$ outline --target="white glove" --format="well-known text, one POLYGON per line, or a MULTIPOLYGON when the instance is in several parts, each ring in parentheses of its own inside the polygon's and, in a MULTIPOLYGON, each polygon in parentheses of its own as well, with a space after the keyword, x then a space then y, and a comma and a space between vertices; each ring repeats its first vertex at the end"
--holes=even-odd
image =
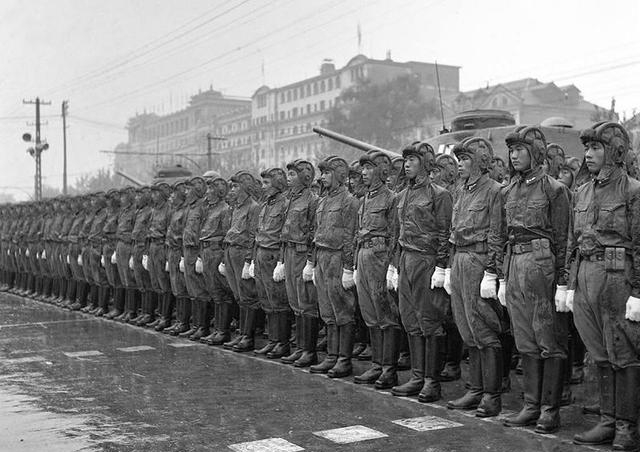
POLYGON ((40 260, 40 256, 41 257, 39 252, 37 252, 36 255, 36 259, 40 260))
POLYGON ((255 265, 254 260, 252 260, 249 267, 249 272, 250 278, 254 279, 255 277, 255 265))
POLYGON ((312 278, 311 280, 314 286, 316 286, 316 273, 315 266, 312 270, 312 278))
POLYGON ((148 271, 148 255, 143 255, 142 258, 142 265, 144 269, 148 271))
POLYGON ((105 259, 104 255, 101 255, 100 263, 103 268, 105 267, 105 259))
POLYGON ((506 280, 504 279, 500 279, 499 282, 498 299, 501 305, 506 307, 507 306, 506 299, 506 280))
POLYGON ((28 248, 27 247, 25 254, 26 257, 29 257, 30 256, 30 252, 28 248))
POLYGON ((273 280, 276 282, 280 282, 285 280, 285 268, 284 263, 280 262, 277 262, 275 269, 274 267, 273 276, 273 280))
POLYGON ((47 259, 46 250, 43 250, 41 256, 41 258, 45 260, 47 259))
POLYGON ((251 265, 249 262, 245 262, 242 272, 241 277, 246 280, 251 279, 251 273, 250 269, 251 265))
POLYGON ((574 312, 573 311, 573 304, 574 300, 575 290, 567 290, 566 297, 566 304, 568 311, 574 312))
POLYGON ((480 285, 480 296, 483 298, 497 298, 497 286, 496 288, 497 275, 485 271, 483 278, 480 285))
POLYGON ((451 268, 446 268, 445 270, 445 274, 443 287, 447 293, 447 294, 451 295, 451 268))
POLYGON ((313 280, 314 276, 314 267, 312 263, 312 262, 307 260, 307 261, 302 273, 303 281, 308 282, 313 280))
POLYGON ((626 303, 626 310, 625 319, 636 322, 640 321, 640 298, 634 297, 630 295, 626 303))
POLYGON ((66 257, 66 261, 69 266, 70 263, 70 257, 68 254, 66 257))
POLYGON ((555 303, 556 312, 569 312, 570 310, 567 304, 567 285, 557 285, 554 299, 555 303))
POLYGON ((179 263, 179 271, 182 273, 186 272, 185 271, 184 257, 181 257, 179 263))
POLYGON ((11 251, 9 250, 7 250, 7 255, 10 256, 11 255, 11 251))
POLYGON ((387 271, 386 277, 387 285, 387 290, 397 290, 398 276, 397 269, 394 265, 389 265, 387 271))
POLYGON ((343 269, 342 278, 342 285, 345 290, 347 290, 351 289, 355 286, 355 282, 353 276, 353 270, 343 269))
POLYGON ((440 267, 435 267, 431 280, 431 284, 430 288, 432 289, 437 288, 442 288, 444 285, 445 273, 445 269, 440 267))
POLYGON ((203 262, 201 258, 202 257, 198 257, 195 264, 195 272, 198 274, 202 274, 203 272, 203 262))
POLYGON ((166 273, 170 272, 169 263, 167 260, 165 263, 165 272, 168 272, 166 273))
POLYGON ((114 251, 111 257, 111 264, 117 264, 117 256, 116 251, 114 251))
POLYGON ((224 262, 221 262, 218 267, 218 271, 221 275, 226 276, 226 264, 225 266, 224 262))
POLYGON ((134 268, 134 261, 133 256, 130 256, 130 258, 128 262, 128 265, 131 270, 135 269, 134 268))
POLYGON ((357 285, 358 279, 358 273, 357 269, 354 269, 353 271, 353 275, 354 285, 357 285))
POLYGON ((83 255, 79 254, 77 260, 78 265, 81 266, 83 265, 83 261, 82 256, 83 255))

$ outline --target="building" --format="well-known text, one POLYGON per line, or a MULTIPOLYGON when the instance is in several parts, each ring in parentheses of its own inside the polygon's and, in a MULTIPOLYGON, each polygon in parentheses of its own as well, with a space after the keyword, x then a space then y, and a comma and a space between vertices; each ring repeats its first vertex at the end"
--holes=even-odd
POLYGON ((592 125, 594 116, 601 108, 584 100, 578 88, 574 85, 558 86, 554 82, 545 83, 533 78, 523 79, 460 93, 447 100, 448 110, 450 114, 456 114, 466 110, 481 109, 497 109, 509 111, 514 117, 517 124, 538 124, 551 117, 557 117, 564 118, 572 126, 578 128, 584 128, 592 125))

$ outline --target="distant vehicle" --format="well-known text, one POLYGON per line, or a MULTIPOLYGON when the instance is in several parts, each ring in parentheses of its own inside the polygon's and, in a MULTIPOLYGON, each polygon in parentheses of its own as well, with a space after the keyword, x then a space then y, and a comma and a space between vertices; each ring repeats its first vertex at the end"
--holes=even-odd
POLYGON ((189 170, 178 164, 175 165, 162 167, 158 169, 153 179, 153 182, 157 182, 161 181, 171 183, 177 180, 193 176, 193 173, 189 170))
MULTIPOLYGON (((455 144, 471 136, 483 137, 493 144, 495 156, 502 158, 506 163, 508 156, 508 151, 505 141, 506 135, 513 131, 516 126, 516 121, 512 114, 506 111, 498 110, 469 110, 456 115, 451 122, 451 132, 432 137, 424 140, 432 146, 437 154, 450 154, 455 144)), ((570 123, 563 118, 554 117, 547 119, 538 125, 544 134, 548 143, 556 143, 563 148, 567 157, 572 156, 581 159, 584 152, 579 137, 580 131, 572 127, 570 123)))

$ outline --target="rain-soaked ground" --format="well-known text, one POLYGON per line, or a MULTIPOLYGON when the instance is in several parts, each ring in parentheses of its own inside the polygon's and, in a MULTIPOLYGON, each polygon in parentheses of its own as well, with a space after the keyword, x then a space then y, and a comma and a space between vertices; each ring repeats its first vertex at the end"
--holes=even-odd
MULTIPOLYGON (((466 452, 489 451, 559 451, 608 450, 570 445, 572 435, 597 421, 596 416, 583 416, 580 405, 596 400, 596 388, 589 373, 586 384, 573 387, 576 403, 562 410, 563 429, 556 435, 537 435, 530 429, 504 428, 498 420, 483 420, 444 408, 445 401, 463 393, 462 381, 444 384, 444 402, 425 404, 352 384, 350 379, 333 380, 248 354, 240 354, 81 314, 7 294, 0 294, 0 451, 236 451, 240 452, 349 451, 466 452), (357 441, 357 434, 369 435, 369 439, 357 441)), ((504 397, 505 414, 520 409, 518 377, 513 376, 514 390, 504 397)), ((357 363, 356 373, 369 364, 357 363)), ((407 371, 401 373, 401 381, 408 379, 407 371)))

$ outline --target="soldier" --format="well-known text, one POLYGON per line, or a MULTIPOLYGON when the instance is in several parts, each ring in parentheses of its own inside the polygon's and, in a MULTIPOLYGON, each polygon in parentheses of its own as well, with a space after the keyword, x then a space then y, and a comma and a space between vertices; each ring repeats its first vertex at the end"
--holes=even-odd
POLYGON ((563 365, 566 358, 567 337, 566 324, 556 311, 554 304, 554 289, 558 298, 566 295, 566 278, 564 272, 564 260, 569 221, 569 204, 565 188, 542 170, 542 165, 545 160, 546 140, 541 130, 536 127, 519 126, 505 138, 509 151, 509 163, 512 176, 510 184, 504 189, 507 233, 509 241, 504 274, 506 284, 501 279, 499 296, 500 302, 507 305, 512 325, 517 348, 521 352, 524 381, 524 406, 518 414, 505 419, 505 426, 519 426, 536 425, 535 431, 539 433, 551 433, 557 431, 560 425, 559 407, 562 389, 563 365))
POLYGON ((214 313, 214 322, 215 330, 208 336, 201 338, 200 342, 212 345, 221 345, 231 340, 230 329, 232 310, 234 306, 233 294, 226 278, 219 270, 220 265, 223 261, 224 257, 223 241, 231 223, 231 210, 225 199, 228 193, 228 182, 221 177, 211 177, 205 179, 207 183, 206 202, 204 207, 205 216, 200 233, 200 254, 202 261, 202 269, 211 305, 209 311, 214 313))
POLYGON ((103 249, 104 241, 103 230, 108 218, 106 194, 100 192, 93 195, 96 212, 93 219, 88 239, 89 259, 87 263, 90 269, 92 280, 92 304, 82 311, 101 316, 108 312, 109 288, 106 272, 104 265, 103 249))
POLYGON ((63 306, 69 309, 76 303, 76 299, 80 296, 83 290, 83 280, 82 267, 78 264, 78 259, 81 253, 80 236, 80 231, 84 222, 83 213, 86 202, 86 196, 79 196, 74 200, 73 211, 73 220, 66 238, 68 245, 68 249, 66 253, 65 259, 70 268, 73 281, 70 286, 73 290, 69 291, 69 296, 63 306))
POLYGON ((445 288, 451 295, 452 310, 456 325, 469 352, 469 389, 463 397, 449 402, 447 406, 453 409, 476 410, 476 417, 495 417, 501 412, 501 388, 503 367, 502 344, 500 340, 504 323, 502 308, 497 299, 497 280, 502 277, 502 252, 506 239, 503 228, 501 185, 489 177, 493 158, 493 150, 491 144, 483 138, 473 137, 456 144, 453 151, 458 159, 461 182, 454 204, 450 239, 453 254, 450 268, 446 270, 450 277, 449 281, 445 280, 445 288))
POLYGON ((412 372, 410 380, 405 384, 392 388, 392 394, 399 396, 419 395, 419 402, 432 402, 441 399, 440 376, 443 369, 445 343, 444 324, 451 303, 444 289, 445 269, 449 260, 448 237, 451 222, 452 202, 450 192, 432 183, 429 176, 435 165, 435 154, 432 147, 425 143, 415 143, 403 149, 408 186, 400 193, 398 201, 398 240, 400 255, 397 266, 400 317, 409 336, 412 372))
POLYGON ((160 331, 170 326, 174 302, 169 275, 165 268, 167 262, 166 235, 171 215, 169 198, 172 192, 171 186, 163 181, 151 186, 151 192, 153 207, 149 227, 148 239, 149 245, 147 261, 147 268, 149 272, 151 286, 155 292, 158 299, 160 317, 145 326, 160 331))
POLYGON ((202 260, 199 256, 200 250, 200 234, 205 217, 204 207, 205 203, 206 183, 202 177, 197 176, 190 179, 188 186, 186 203, 187 207, 183 236, 184 275, 187 291, 191 300, 191 309, 193 320, 189 328, 178 336, 196 341, 203 337, 209 335, 210 312, 209 296, 202 271, 202 260), (195 265, 200 258, 200 263, 198 269, 195 265))
POLYGON ((317 293, 312 281, 313 271, 312 257, 313 253, 313 239, 315 228, 315 218, 318 199, 310 187, 314 179, 315 173, 313 165, 308 161, 300 159, 287 164, 287 182, 289 189, 286 212, 281 236, 283 261, 285 272, 285 284, 289 305, 295 315, 296 325, 296 349, 289 355, 281 358, 282 363, 291 364, 297 367, 307 367, 317 363, 316 347, 319 323, 318 316, 317 293))
POLYGON ((374 384, 376 389, 388 389, 398 384, 397 365, 399 355, 400 323, 398 308, 393 299, 387 291, 386 275, 392 253, 395 248, 396 197, 386 184, 391 164, 390 158, 383 152, 372 152, 360 158, 359 163, 362 169, 362 179, 367 191, 358 212, 358 223, 356 261, 357 278, 355 278, 360 308, 364 321, 369 329, 369 336, 371 340, 372 366, 361 375, 355 377, 354 381, 358 384, 374 384))
POLYGON ((315 277, 320 315, 325 323, 327 331, 327 356, 323 362, 310 368, 311 373, 327 373, 330 378, 340 378, 352 374, 352 356, 355 301, 353 290, 355 283, 353 279, 354 240, 357 223, 357 214, 358 202, 348 191, 345 185, 348 169, 347 162, 338 157, 331 157, 320 162, 321 180, 327 194, 319 200, 316 214, 315 251, 315 277))
POLYGON ((453 156, 446 154, 439 154, 436 159, 436 166, 432 172, 432 182, 447 190, 453 194, 457 185, 458 175, 458 163, 453 156))
POLYGON ((640 183, 626 174, 623 167, 630 143, 627 131, 619 124, 612 122, 600 122, 581 132, 581 139, 585 148, 584 166, 592 176, 591 180, 576 190, 573 202, 573 229, 570 234, 567 254, 571 269, 566 304, 573 311, 576 327, 597 367, 600 393, 600 422, 588 431, 574 436, 574 443, 586 445, 613 444, 613 450, 638 450, 637 422, 639 413, 637 391, 640 384, 640 351, 638 347, 640 333, 640 282, 638 249, 640 245, 639 208, 640 183))
POLYGON ((89 237, 93 221, 96 211, 96 207, 93 195, 89 194, 85 199, 83 211, 83 219, 78 236, 78 240, 80 247, 80 252, 77 261, 80 268, 81 280, 78 291, 78 295, 75 303, 71 306, 71 310, 80 310, 86 307, 88 301, 93 300, 88 296, 97 294, 91 294, 92 278, 90 264, 90 250, 89 237))
POLYGON ((252 193, 256 193, 256 180, 248 171, 240 171, 231 178, 230 190, 229 194, 233 205, 231 224, 224 238, 225 252, 222 268, 240 308, 240 335, 231 341, 224 343, 224 346, 237 352, 247 352, 254 349, 254 338, 257 318, 260 303, 257 294, 255 281, 251 271, 251 259, 254 246, 260 208, 258 204, 252 197, 252 193))
POLYGON ((186 203, 187 183, 184 179, 175 183, 173 187, 174 191, 171 197, 171 213, 165 241, 167 249, 167 255, 166 268, 168 268, 172 292, 176 300, 176 306, 177 322, 172 326, 165 328, 162 332, 166 334, 170 334, 175 336, 189 330, 189 324, 191 313, 191 306, 184 276, 183 243, 183 234, 187 208, 186 203))
POLYGON ((545 166, 547 174, 556 179, 558 178, 561 166, 565 164, 565 156, 564 149, 559 145, 555 143, 549 143, 547 146, 547 153, 545 161, 545 166))
POLYGON ((139 294, 141 301, 141 312, 127 321, 138 326, 143 326, 150 322, 157 303, 157 299, 151 285, 150 275, 143 262, 144 256, 148 256, 148 237, 153 207, 150 187, 144 186, 137 190, 135 202, 137 208, 134 225, 131 233, 132 241, 131 262, 136 286, 136 293, 139 294))
POLYGON ((504 160, 498 156, 494 156, 494 159, 491 172, 490 173, 490 177, 502 185, 505 185, 509 182, 506 178, 506 172, 504 160))
POLYGON ((113 293, 113 305, 111 310, 105 314, 106 318, 111 319, 122 314, 124 307, 125 294, 117 267, 117 261, 114 261, 113 257, 116 253, 118 224, 120 205, 120 193, 117 189, 112 189, 107 192, 107 199, 106 220, 103 227, 102 233, 103 237, 102 258, 108 283, 113 293))
POLYGON ((116 247, 116 259, 119 276, 125 291, 125 295, 123 313, 112 319, 114 320, 126 323, 134 316, 137 309, 136 284, 134 275, 129 263, 132 256, 132 233, 135 222, 136 212, 136 193, 134 187, 126 187, 121 190, 120 201, 120 208, 116 236, 118 241, 116 247))

